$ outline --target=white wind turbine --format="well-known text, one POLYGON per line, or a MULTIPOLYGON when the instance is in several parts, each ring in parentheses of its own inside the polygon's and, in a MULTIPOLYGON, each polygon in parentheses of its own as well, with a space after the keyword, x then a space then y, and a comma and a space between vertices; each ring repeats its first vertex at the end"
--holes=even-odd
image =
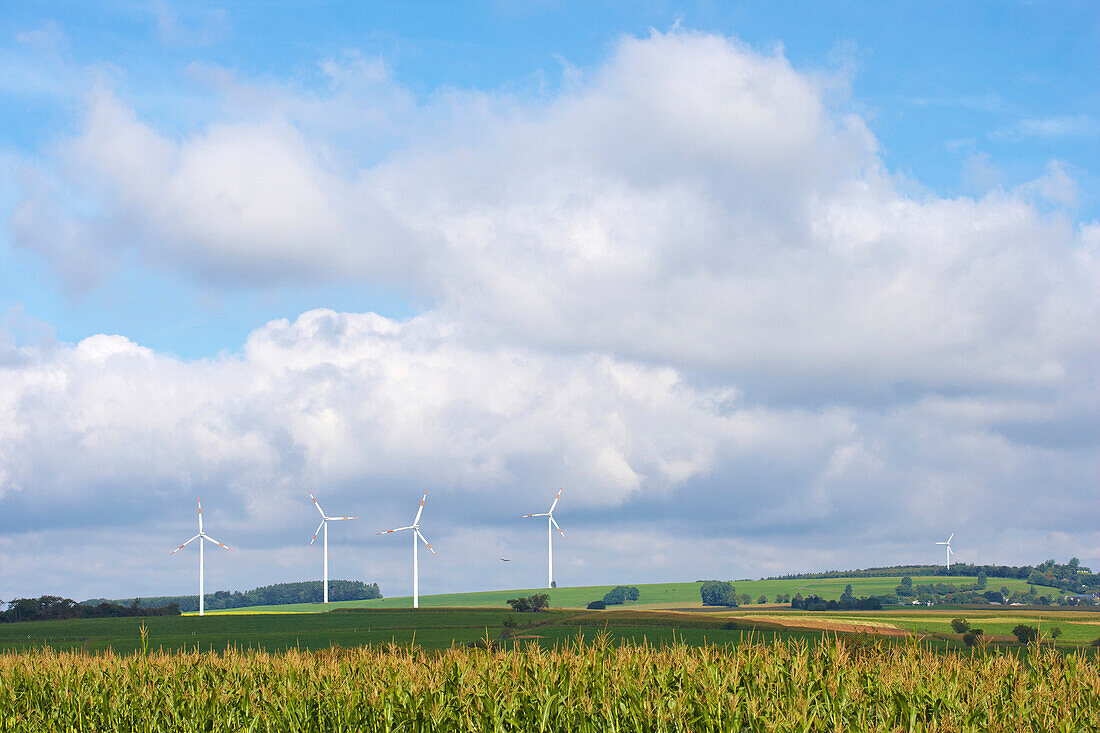
POLYGON ((425 492, 412 525, 393 529, 377 533, 379 535, 398 532, 406 530, 412 530, 413 566, 413 608, 418 608, 418 538, 425 544, 432 553, 438 557, 434 550, 421 533, 419 529, 419 521, 421 517, 426 499, 427 492, 425 492))
POLYGON ((952 538, 953 540, 954 532, 949 537, 947 541, 943 542, 937 542, 936 544, 946 546, 947 564, 946 568, 949 572, 950 566, 951 556, 953 552, 950 545, 952 538))
POLYGON ((170 553, 170 555, 175 553, 196 539, 200 539, 199 572, 199 615, 204 616, 204 541, 209 541, 226 549, 230 550, 233 549, 205 534, 203 530, 201 503, 201 498, 198 501, 198 521, 199 533, 188 540, 170 553))
POLYGON ((330 517, 326 516, 311 492, 307 491, 314 504, 322 518, 321 522, 309 544, 312 546, 318 534, 324 529, 323 544, 323 603, 328 603, 328 564, 327 541, 327 522, 332 521, 354 520, 357 517, 330 517))
POLYGON ((521 518, 540 517, 544 516, 548 518, 548 587, 553 587, 553 558, 552 545, 553 529, 557 528, 564 540, 565 534, 557 524, 553 516, 553 511, 557 504, 563 489, 560 488, 548 512, 544 513, 523 515, 521 518))

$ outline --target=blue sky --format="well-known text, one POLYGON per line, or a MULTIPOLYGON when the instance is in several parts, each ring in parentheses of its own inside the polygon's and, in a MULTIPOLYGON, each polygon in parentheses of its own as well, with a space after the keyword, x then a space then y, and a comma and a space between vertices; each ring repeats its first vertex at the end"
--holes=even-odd
MULTIPOLYGON (((222 577, 237 587, 297 578, 304 551, 288 539, 306 483, 346 505, 371 501, 386 518, 426 484, 439 487, 438 510, 468 527, 444 532, 443 546, 467 543, 491 557, 531 538, 476 506, 535 511, 552 485, 569 484, 562 508, 583 509, 576 553, 560 555, 573 579, 598 582, 637 565, 616 550, 640 541, 652 549, 647 579, 701 577, 683 566, 699 555, 742 558, 706 570, 738 577, 816 567, 911 561, 909 545, 958 528, 975 561, 1031 562, 1069 551, 1100 564, 1100 537, 1082 517, 1097 488, 1097 248, 1100 241, 1100 11, 1090 2, 947 3, 497 3, 10 3, 0 15, 0 363, 5 373, 0 430, 0 545, 19 554, 0 581, 35 593, 23 578, 47 565, 57 593, 80 595, 169 592, 189 578, 185 569, 119 561, 89 569, 15 547, 97 548, 115 528, 139 534, 143 549, 186 529, 176 517, 200 490, 256 551, 222 577), (836 531, 857 533, 872 559, 826 541, 836 531), (1042 486, 1043 506, 1026 517, 985 508, 1032 501, 1042 486), (119 501, 117 516, 91 508, 119 501)), ((401 587, 403 555, 367 544, 366 533, 346 540, 363 559, 353 572, 401 587)), ((521 583, 522 554, 512 577, 486 578, 477 567, 447 570, 447 590, 521 583)))

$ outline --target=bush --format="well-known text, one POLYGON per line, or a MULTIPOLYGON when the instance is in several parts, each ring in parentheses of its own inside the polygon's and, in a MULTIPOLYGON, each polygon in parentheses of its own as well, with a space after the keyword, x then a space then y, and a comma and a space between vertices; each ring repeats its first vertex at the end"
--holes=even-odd
POLYGON ((727 581, 719 581, 711 580, 703 583, 700 589, 701 597, 703 605, 716 606, 725 606, 729 607, 737 605, 737 601, 734 583, 727 581))
POLYGON ((626 589, 626 596, 628 601, 635 601, 639 600, 640 596, 640 592, 638 588, 633 586, 627 586, 626 589))
POLYGON ((983 635, 983 630, 980 628, 974 628, 968 630, 963 636, 963 641, 968 647, 972 647, 980 641, 983 635))
POLYGON ((951 625, 956 634, 964 634, 970 630, 970 624, 966 619, 960 618, 956 618, 951 621, 951 625))
POLYGON ((766 595, 762 594, 758 597, 757 602, 759 604, 765 604, 767 603, 767 599, 766 595))
POLYGON ((516 612, 538 612, 549 608, 549 594, 535 594, 525 598, 508 599, 507 602, 516 612))
POLYGON ((1058 638, 1062 635, 1062 629, 1059 627, 1053 627, 1050 631, 1051 638, 1056 640, 1058 638))
POLYGON ((1038 631, 1036 627, 1022 624, 1020 624, 1013 628, 1012 633, 1017 639, 1020 644, 1027 644, 1036 641, 1038 637, 1038 631))
POLYGON ((621 605, 626 601, 627 597, 626 586, 617 586, 604 595, 603 600, 606 605, 621 605))
POLYGON ((602 610, 606 609, 606 605, 605 601, 601 600, 595 600, 587 603, 587 609, 594 610, 602 610))

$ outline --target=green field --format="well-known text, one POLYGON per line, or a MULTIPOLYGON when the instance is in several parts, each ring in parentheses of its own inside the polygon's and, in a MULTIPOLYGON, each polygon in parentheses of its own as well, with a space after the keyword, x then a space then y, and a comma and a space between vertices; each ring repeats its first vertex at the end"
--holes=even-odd
POLYGON ((736 645, 749 640, 769 642, 794 639, 815 642, 840 634, 871 634, 897 643, 914 634, 937 648, 963 648, 961 637, 950 628, 952 618, 963 617, 984 630, 994 644, 1015 646, 1010 632, 1017 623, 1039 626, 1049 643, 1049 630, 1057 625, 1063 632, 1056 645, 1067 650, 1089 644, 1100 635, 1100 611, 1022 608, 891 608, 880 611, 809 612, 782 607, 753 605, 734 608, 686 609, 682 611, 653 610, 640 608, 603 611, 557 609, 537 614, 519 614, 499 609, 355 609, 322 613, 215 614, 206 616, 88 619, 0 624, 0 651, 21 652, 45 648, 67 651, 130 653, 141 648, 140 626, 146 626, 150 650, 222 652, 229 648, 282 652, 290 649, 313 650, 394 644, 436 650, 492 639, 507 646, 517 640, 553 647, 606 632, 613 643, 630 642, 736 645), (520 627, 505 633, 506 618, 520 627))
MULTIPOLYGON (((552 731, 650 733, 698 731, 1100 731, 1100 663, 1095 656, 1059 653, 1046 647, 961 654, 945 653, 926 644, 892 643, 879 639, 842 637, 811 644, 795 639, 779 643, 742 642, 733 647, 680 644, 614 645, 605 633, 592 627, 580 629, 586 640, 551 647, 528 643, 516 647, 454 648, 439 652, 394 645, 277 653, 229 650, 224 653, 117 654, 60 653, 43 648, 0 654, 0 727, 5 731, 47 732, 212 731, 552 731)), ((314 625, 327 615, 298 615, 286 618, 314 625)), ((624 622, 632 612, 608 614, 624 622)), ((367 611, 362 617, 383 616, 386 611, 367 611)), ((240 621, 247 617, 221 617, 222 622, 240 621)))
MULTIPOLYGON (((462 608, 507 607, 507 599, 539 593, 549 593, 552 608, 583 608, 591 601, 601 599, 614 585, 567 587, 548 589, 527 589, 429 595, 420 595, 420 608, 462 608)), ((847 585, 851 583, 855 597, 893 593, 902 577, 867 577, 863 578, 834 578, 810 580, 768 580, 736 581, 737 593, 748 593, 754 601, 763 593, 771 603, 777 594, 816 594, 827 600, 839 599, 847 585)), ((700 582, 637 584, 641 595, 637 602, 628 603, 625 607, 642 608, 670 608, 700 606, 700 582)), ((274 606, 261 606, 208 612, 212 614, 296 613, 313 613, 339 608, 358 608, 391 609, 411 607, 411 597, 406 596, 362 601, 350 601, 325 604, 297 604, 274 606)), ((989 581, 989 589, 998 589, 1005 585, 1012 591, 1026 591, 1029 587, 1025 580, 996 578, 989 581)), ((972 580, 965 578, 947 578, 935 576, 919 576, 912 579, 915 585, 951 582, 959 585, 972 580)))
POLYGON ((760 624, 742 624, 704 614, 676 614, 640 611, 583 612, 556 610, 534 614, 515 614, 509 611, 481 609, 369 609, 317 614, 223 614, 206 616, 88 619, 0 624, 0 651, 25 651, 47 647, 56 650, 131 653, 141 647, 140 626, 147 628, 150 649, 169 651, 223 651, 227 648, 253 649, 274 652, 290 649, 312 650, 396 643, 428 649, 440 649, 501 637, 505 618, 513 618, 521 625, 515 632, 518 638, 548 646, 591 636, 600 631, 607 631, 614 641, 670 643, 674 640, 693 645, 735 643, 749 637, 766 640, 814 637, 818 634, 760 624))
MULTIPOLYGON (((148 628, 150 649, 224 651, 228 646, 277 652, 295 648, 306 650, 388 644, 415 645, 428 650, 501 638, 507 617, 523 626, 516 633, 547 647, 589 637, 603 628, 614 642, 630 641, 663 644, 677 640, 691 645, 740 643, 748 633, 761 640, 800 638, 813 641, 831 633, 873 632, 896 638, 915 633, 942 647, 961 646, 950 626, 950 619, 964 615, 998 642, 1005 642, 1017 622, 1062 629, 1059 646, 1082 645, 1100 636, 1100 612, 982 607, 957 610, 943 607, 886 609, 882 611, 806 612, 773 603, 776 593, 814 595, 836 600, 850 583, 856 597, 889 593, 899 584, 900 577, 741 581, 736 583, 737 593, 767 594, 769 605, 751 604, 730 609, 700 606, 699 583, 639 584, 640 599, 603 612, 582 610, 589 601, 601 598, 612 586, 514 590, 422 596, 420 609, 412 610, 410 597, 332 603, 258 607, 211 612, 204 616, 92 619, 0 624, 0 650, 18 651, 45 647, 67 650, 132 652, 140 647, 139 625, 148 628), (549 592, 552 610, 538 614, 515 614, 506 605, 507 598, 549 592)), ((991 588, 1027 589, 1025 581, 996 579, 991 588)), ((914 577, 914 584, 941 582, 941 577, 914 577)))

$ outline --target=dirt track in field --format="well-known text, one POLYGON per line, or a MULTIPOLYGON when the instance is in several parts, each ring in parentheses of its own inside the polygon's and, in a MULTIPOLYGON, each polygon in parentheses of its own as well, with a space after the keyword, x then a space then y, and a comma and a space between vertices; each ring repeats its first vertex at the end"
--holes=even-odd
POLYGON ((751 623, 758 622, 766 622, 792 628, 842 632, 847 633, 868 633, 894 637, 906 637, 910 633, 887 624, 849 622, 826 619, 821 620, 806 618, 774 616, 722 616, 731 620, 739 620, 751 623))

